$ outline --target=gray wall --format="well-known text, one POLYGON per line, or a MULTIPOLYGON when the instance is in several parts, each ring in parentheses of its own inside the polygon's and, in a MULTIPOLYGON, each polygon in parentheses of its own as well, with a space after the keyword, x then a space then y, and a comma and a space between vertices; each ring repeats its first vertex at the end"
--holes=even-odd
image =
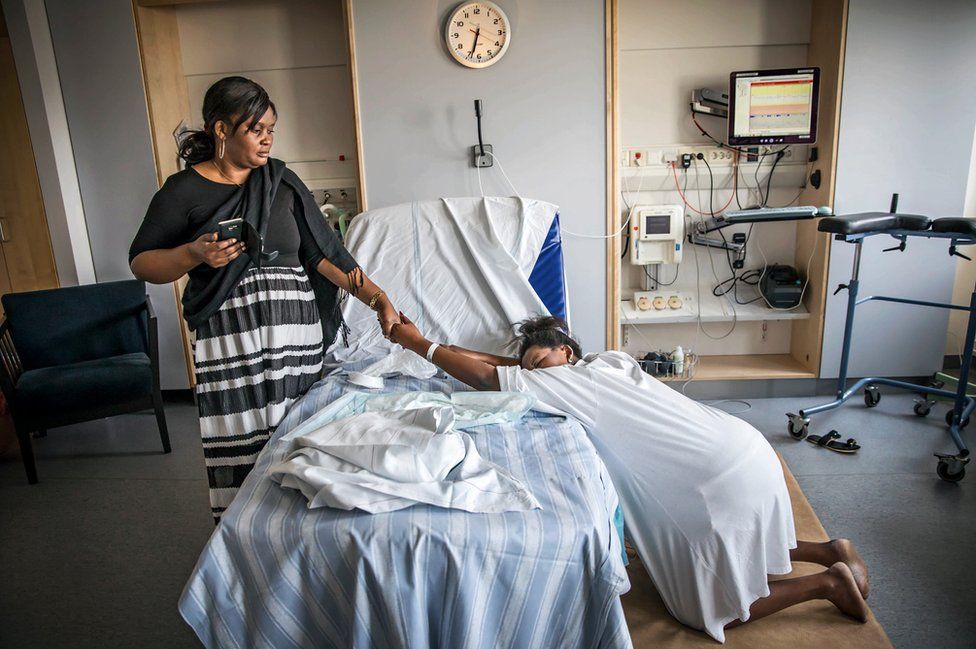
MULTIPOLYGON (((850 0, 835 203, 836 212, 887 211, 891 193, 900 193, 899 211, 933 216, 962 215, 976 118, 976 4, 970 0, 944 0, 922 3, 912 0, 850 0)), ((869 302, 858 309, 850 368, 850 375, 920 376, 941 368, 947 328, 947 311, 869 302)), ((913 239, 905 252, 880 253, 897 242, 877 236, 863 246, 860 295, 883 294, 950 302, 956 262, 948 257, 946 243, 913 239)), ((846 306, 845 291, 827 301, 821 377, 837 377, 846 306)), ((829 274, 830 289, 850 278, 853 245, 832 241, 829 274)))
MULTIPOLYGON (((85 215, 97 281, 102 282, 133 278, 128 266, 128 247, 144 216, 149 202, 157 187, 153 153, 131 1, 127 0, 47 0, 46 4, 85 215)), ((159 324, 162 385, 164 389, 186 388, 188 384, 172 285, 149 286, 159 324)))
MULTIPOLYGON (((472 101, 479 97, 485 101, 484 134, 521 195, 559 204, 564 227, 583 234, 605 234, 605 144, 604 3, 578 0, 499 0, 512 24, 511 43, 504 59, 485 70, 468 70, 453 62, 443 44, 444 25, 457 1, 358 0, 353 3, 368 206, 374 208, 418 199, 479 195, 477 176, 469 161, 469 150, 478 141, 472 101)), ((585 349, 605 348, 605 241, 565 238, 572 323, 585 349)), ((496 166, 483 172, 486 194, 512 195, 496 166)))

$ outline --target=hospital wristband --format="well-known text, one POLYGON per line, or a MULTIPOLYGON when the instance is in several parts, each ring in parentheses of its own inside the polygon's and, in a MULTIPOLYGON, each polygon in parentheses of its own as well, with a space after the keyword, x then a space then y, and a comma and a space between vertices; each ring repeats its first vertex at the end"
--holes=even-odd
POLYGON ((437 343, 432 343, 428 348, 426 353, 426 357, 427 361, 433 363, 433 355, 435 351, 440 345, 437 343))

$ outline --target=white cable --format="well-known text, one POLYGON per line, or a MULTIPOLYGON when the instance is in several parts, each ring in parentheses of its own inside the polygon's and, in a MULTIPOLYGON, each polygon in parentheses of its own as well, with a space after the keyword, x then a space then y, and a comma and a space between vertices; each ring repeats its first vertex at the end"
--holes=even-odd
MULTIPOLYGON (((768 300, 760 288, 758 292, 769 309, 776 311, 785 312, 793 311, 801 306, 806 291, 810 280, 810 271, 813 257, 817 249, 819 241, 821 237, 816 236, 805 269, 806 279, 802 288, 799 301, 796 306, 787 308, 779 307, 774 307, 768 300)), ((763 269, 756 284, 761 287, 761 281, 768 268, 768 260, 765 255, 761 244, 757 238, 756 245, 763 259, 763 269)))
MULTIPOLYGON (((482 154, 486 154, 492 157, 493 161, 497 162, 500 171, 507 182, 513 191, 516 197, 523 198, 510 179, 505 171, 500 159, 491 152, 487 150, 483 150, 482 154)), ((480 167, 478 167, 479 185, 480 187, 480 167)), ((483 189, 482 190, 482 196, 484 196, 483 189)))
MULTIPOLYGON (((701 293, 700 272, 698 268, 698 261, 697 246, 692 243, 692 247, 696 260, 696 273, 698 301, 698 326, 707 337, 713 340, 721 340, 726 338, 732 334, 737 324, 737 312, 733 303, 726 292, 724 296, 728 302, 732 311, 733 317, 730 328, 725 334, 716 337, 708 333, 701 318, 702 303, 701 300, 701 293)), ((700 213, 703 208, 703 203, 701 195, 701 186, 699 174, 699 169, 697 165, 697 159, 695 159, 696 187, 699 202, 698 217, 702 226, 702 230, 706 229, 704 220, 704 216, 700 213)), ((714 263, 714 259, 710 249, 708 252, 708 257, 712 272, 713 277, 717 285, 720 283, 714 263)))
POLYGON ((636 331, 638 335, 647 346, 649 352, 654 350, 654 346, 644 337, 637 324, 630 320, 621 304, 619 308, 622 316, 626 322, 626 326, 630 326, 636 331))
POLYGON ((701 402, 705 405, 719 409, 728 414, 735 415, 747 412, 752 409, 752 405, 748 401, 740 399, 721 399, 721 400, 709 402, 701 402), (740 403, 746 405, 745 409, 735 411, 733 412, 716 407, 724 403, 740 403))
MULTIPOLYGON (((560 225, 560 234, 587 239, 600 239, 605 240, 615 238, 624 232, 629 225, 630 221, 630 214, 619 231, 610 235, 588 235, 576 233, 560 225)), ((498 163, 499 169, 513 191, 517 197, 522 198, 522 197, 504 170, 503 166, 499 158, 489 151, 485 150, 484 154, 490 155, 494 161, 498 163)), ((480 167, 477 167, 480 193, 484 198, 484 191, 481 182, 481 174, 480 167)), ((640 181, 643 182, 643 175, 640 181)))
MULTIPOLYGON (((623 191, 620 193, 628 212, 633 208, 626 199, 626 194, 629 193, 629 188, 626 175, 621 175, 621 178, 623 186, 623 191)), ((642 189, 645 175, 641 172, 637 191, 636 193, 639 201, 639 195, 642 189)), ((637 167, 641 168, 640 162, 637 167)))

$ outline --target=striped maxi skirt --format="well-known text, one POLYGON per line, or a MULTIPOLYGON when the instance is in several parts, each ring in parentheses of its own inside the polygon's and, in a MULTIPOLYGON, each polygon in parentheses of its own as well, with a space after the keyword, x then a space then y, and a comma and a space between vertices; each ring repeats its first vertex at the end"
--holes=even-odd
POLYGON ((230 504, 262 449, 293 402, 306 393, 321 376, 323 356, 323 339, 318 309, 310 282, 303 268, 269 267, 250 269, 217 313, 197 329, 194 348, 197 398, 203 447, 210 491, 211 508, 216 522, 230 504))

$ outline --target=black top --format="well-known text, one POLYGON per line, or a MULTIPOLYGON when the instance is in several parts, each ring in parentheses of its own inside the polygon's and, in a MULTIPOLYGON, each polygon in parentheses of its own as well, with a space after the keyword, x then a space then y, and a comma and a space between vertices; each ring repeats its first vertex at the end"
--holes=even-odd
MULTIPOLYGON (((192 168, 188 168, 169 177, 162 187, 153 197, 144 220, 130 247, 129 254, 130 263, 135 256, 148 250, 173 248, 192 241, 194 235, 210 218, 218 207, 228 200, 237 188, 235 185, 216 182, 206 178, 192 168)), ((297 218, 296 205, 298 198, 292 189, 282 184, 271 205, 270 220, 264 239, 265 252, 278 250, 278 257, 264 266, 300 266, 300 252, 313 261, 311 268, 315 267, 324 256, 316 245, 303 218, 297 218)), ((216 271, 204 263, 189 271, 190 278, 209 279, 216 271)))
MULTIPOLYGON (((315 270, 324 258, 346 275, 346 282, 339 282, 346 288, 361 284, 362 278, 356 261, 344 247, 335 230, 327 224, 306 185, 280 160, 269 158, 267 164, 253 170, 242 186, 226 185, 207 180, 191 169, 174 174, 155 195, 144 222, 130 249, 130 260, 145 250, 175 247, 217 230, 221 221, 240 217, 280 248, 290 241, 285 252, 295 251, 294 237, 286 232, 293 223, 298 232, 297 259, 307 274, 315 295, 325 342, 330 345, 340 331, 345 342, 348 330, 343 321, 340 307, 344 295, 340 288, 315 270), (279 230, 269 234, 272 221, 277 221, 279 230)), ((189 272, 189 281, 182 295, 183 315, 190 329, 194 330, 216 313, 252 265, 250 255, 241 255, 222 267, 212 268, 203 264, 189 272)))

